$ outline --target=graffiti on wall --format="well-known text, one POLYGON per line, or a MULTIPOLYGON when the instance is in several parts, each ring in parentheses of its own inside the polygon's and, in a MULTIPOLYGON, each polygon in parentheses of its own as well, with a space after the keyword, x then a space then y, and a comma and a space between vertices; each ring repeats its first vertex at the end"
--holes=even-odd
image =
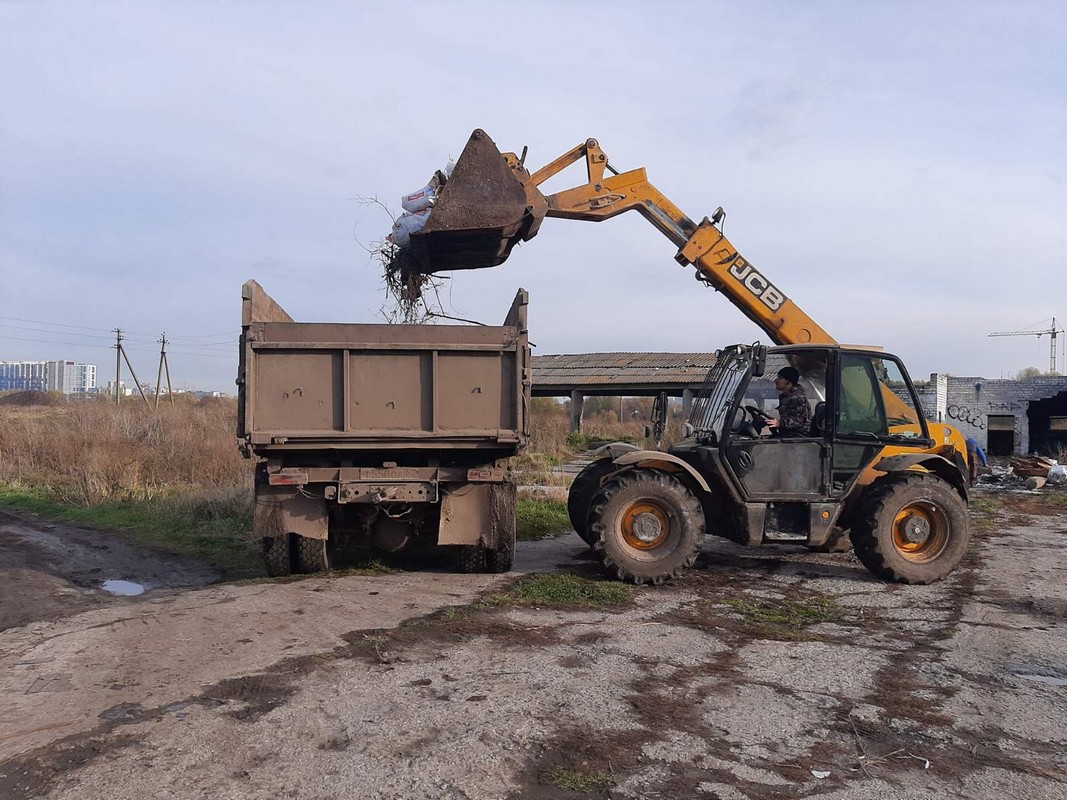
POLYGON ((1021 410, 1021 406, 1017 403, 1013 401, 1004 401, 1002 402, 990 402, 988 405, 989 412, 1004 412, 1021 410))
POLYGON ((953 405, 948 406, 947 411, 949 418, 976 428, 983 431, 986 427, 983 417, 983 412, 979 409, 974 409, 965 405, 953 405))

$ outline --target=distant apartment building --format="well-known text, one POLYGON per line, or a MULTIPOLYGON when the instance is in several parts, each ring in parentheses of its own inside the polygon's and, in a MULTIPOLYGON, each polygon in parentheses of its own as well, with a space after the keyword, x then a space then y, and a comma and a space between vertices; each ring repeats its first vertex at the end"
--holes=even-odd
POLYGON ((0 391, 7 390, 56 391, 65 394, 83 394, 96 389, 97 369, 95 365, 63 360, 59 361, 0 361, 0 391))
POLYGON ((47 391, 48 377, 47 362, 21 361, 0 361, 0 390, 24 390, 47 391))
POLYGON ((96 365, 82 364, 71 361, 48 362, 48 389, 66 394, 83 394, 96 388, 96 365))

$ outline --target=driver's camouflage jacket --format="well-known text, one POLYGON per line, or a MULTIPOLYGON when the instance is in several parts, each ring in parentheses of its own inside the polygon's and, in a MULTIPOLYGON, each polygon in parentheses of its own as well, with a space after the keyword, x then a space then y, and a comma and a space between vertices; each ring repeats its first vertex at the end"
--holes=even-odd
POLYGON ((789 390, 780 394, 778 410, 780 419, 779 428, 779 436, 808 436, 811 419, 811 410, 805 393, 801 385, 793 385, 789 390))

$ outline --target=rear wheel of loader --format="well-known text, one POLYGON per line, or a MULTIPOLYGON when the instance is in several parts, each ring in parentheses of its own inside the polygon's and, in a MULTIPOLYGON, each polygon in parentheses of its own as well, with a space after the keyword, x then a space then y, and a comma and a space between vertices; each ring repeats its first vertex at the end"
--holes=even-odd
POLYGON ((327 540, 294 535, 294 546, 293 551, 296 571, 302 574, 312 574, 329 570, 329 562, 327 554, 327 540))
POLYGON ((696 561, 703 538, 705 522, 700 504, 688 489, 672 476, 661 472, 639 469, 620 474, 608 480, 594 497, 589 513, 590 529, 597 538, 595 547, 605 568, 615 573, 620 579, 634 582, 658 584, 677 575, 696 561))
POLYGON ((263 555, 266 572, 269 577, 284 577, 291 574, 290 538, 288 534, 278 536, 262 538, 263 555))
POLYGON ((871 572, 887 580, 913 584, 926 584, 941 580, 957 566, 965 554, 970 538, 970 526, 965 502, 948 483, 930 474, 911 473, 897 476, 871 488, 869 497, 864 500, 851 531, 851 537, 856 555, 871 572))
POLYGON ((567 506, 569 518, 575 531, 590 547, 595 549, 597 538, 589 529, 588 517, 593 497, 600 491, 602 478, 618 469, 610 458, 595 460, 584 467, 574 480, 569 490, 567 506))

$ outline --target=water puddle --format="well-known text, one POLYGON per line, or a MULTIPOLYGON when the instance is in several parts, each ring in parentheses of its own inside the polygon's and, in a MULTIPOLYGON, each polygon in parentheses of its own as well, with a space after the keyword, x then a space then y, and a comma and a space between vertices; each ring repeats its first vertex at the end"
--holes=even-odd
POLYGON ((1015 672, 1014 676, 1035 682, 1055 686, 1067 686, 1067 678, 1057 677, 1035 673, 1015 672))
POLYGON ((115 595, 124 596, 135 596, 143 594, 147 588, 142 584, 130 581, 113 579, 104 581, 101 588, 106 591, 115 595))

